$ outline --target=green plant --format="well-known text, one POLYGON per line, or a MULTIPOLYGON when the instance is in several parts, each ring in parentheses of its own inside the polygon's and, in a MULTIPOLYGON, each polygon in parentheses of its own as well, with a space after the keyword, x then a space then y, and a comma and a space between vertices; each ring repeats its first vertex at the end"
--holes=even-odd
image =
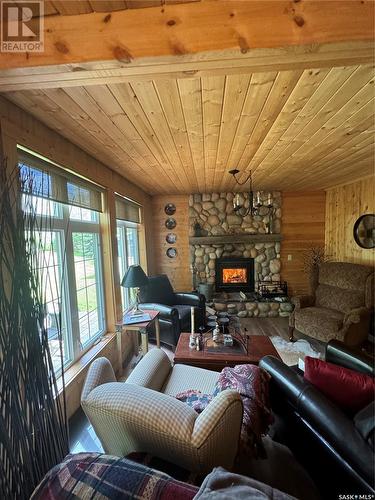
POLYGON ((6 499, 28 499, 34 488, 50 468, 62 460, 68 451, 68 436, 64 389, 61 325, 61 315, 57 315, 57 323, 62 376, 62 394, 60 398, 48 341, 48 333, 45 326, 45 285, 41 280, 38 269, 45 253, 40 235, 42 231, 51 230, 50 222, 44 222, 45 227, 40 227, 28 194, 24 195, 23 203, 31 210, 23 210, 21 206, 19 184, 31 193, 32 179, 20 180, 18 166, 8 173, 6 161, 2 160, 0 164, 0 367, 0 497, 6 499))

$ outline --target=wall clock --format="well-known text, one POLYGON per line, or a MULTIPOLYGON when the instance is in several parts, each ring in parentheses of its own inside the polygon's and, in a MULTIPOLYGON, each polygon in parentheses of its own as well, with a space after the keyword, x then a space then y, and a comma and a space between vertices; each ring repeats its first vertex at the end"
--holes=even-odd
POLYGON ((375 248, 375 214, 365 214, 358 218, 354 225, 353 231, 353 235, 356 242, 361 248, 370 249, 375 248))

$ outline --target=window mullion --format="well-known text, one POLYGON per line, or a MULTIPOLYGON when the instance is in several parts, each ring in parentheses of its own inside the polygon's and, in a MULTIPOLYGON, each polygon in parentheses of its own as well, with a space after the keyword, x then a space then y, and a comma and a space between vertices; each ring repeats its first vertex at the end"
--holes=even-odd
POLYGON ((98 245, 96 245, 94 250, 95 254, 96 261, 101 263, 99 266, 95 266, 95 274, 97 286, 98 294, 98 302, 97 306, 100 313, 99 322, 99 328, 104 331, 106 327, 105 308, 104 300, 103 279, 103 271, 102 250, 101 252, 102 245, 101 234, 98 234, 97 241, 98 245))
MULTIPOLYGON (((122 228, 123 234, 124 254, 125 269, 125 273, 126 273, 129 267, 128 259, 128 255, 127 234, 126 228, 125 224, 122 228)), ((126 308, 130 307, 130 292, 129 288, 125 288, 126 302, 126 308)))
POLYGON ((69 301, 71 317, 72 331, 72 336, 73 358, 76 359, 79 357, 81 349, 80 348, 80 332, 79 323, 78 304, 77 295, 75 292, 77 288, 76 282, 74 261, 73 234, 72 228, 69 219, 69 206, 63 206, 64 221, 66 222, 66 265, 69 287, 69 301))
POLYGON ((61 264, 61 286, 58 293, 59 293, 60 321, 60 328, 65 327, 65 331, 63 337, 63 341, 65 357, 68 363, 74 359, 74 355, 72 347, 71 335, 72 329, 69 298, 69 285, 67 273, 66 252, 66 235, 63 229, 57 230, 58 236, 58 246, 57 250, 58 254, 58 259, 61 264))

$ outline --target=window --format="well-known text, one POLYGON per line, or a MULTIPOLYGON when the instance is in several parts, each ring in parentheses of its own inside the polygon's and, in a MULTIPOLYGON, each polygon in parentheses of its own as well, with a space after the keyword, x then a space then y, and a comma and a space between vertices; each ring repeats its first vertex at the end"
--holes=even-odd
MULTIPOLYGON (((138 230, 137 225, 125 221, 117 220, 117 237, 118 245, 119 267, 120 281, 121 281, 130 265, 135 265, 139 264, 139 253, 138 230)), ((122 303, 123 312, 129 308, 135 300, 135 290, 121 287, 122 303)))
MULTIPOLYGON (((120 283, 121 282, 129 266, 140 264, 139 253, 138 228, 141 221, 141 207, 137 204, 123 197, 116 195, 116 207, 117 233, 119 264, 120 283)), ((129 308, 135 300, 135 290, 121 287, 122 303, 123 312, 129 308)))
POLYGON ((23 205, 23 209, 35 216, 37 229, 36 234, 38 249, 38 262, 37 266, 45 300, 45 323, 55 369, 59 370, 61 361, 59 352, 58 325, 61 325, 63 341, 63 361, 66 366, 77 359, 105 330, 105 325, 100 226, 99 221, 99 213, 101 194, 96 186, 92 189, 90 183, 84 184, 80 178, 76 181, 71 174, 67 177, 54 166, 43 160, 21 149, 19 153, 19 162, 23 205))
POLYGON ((45 313, 44 325, 47 331, 51 354, 55 370, 58 371, 61 364, 60 354, 59 350, 58 327, 61 324, 63 343, 62 347, 63 363, 66 364, 72 359, 72 350, 69 337, 67 333, 69 329, 67 317, 68 297, 66 287, 60 286, 63 282, 64 268, 63 253, 64 255, 63 234, 59 231, 54 230, 52 231, 41 231, 36 235, 38 248, 39 247, 37 269, 44 293, 45 301, 44 309, 45 313))

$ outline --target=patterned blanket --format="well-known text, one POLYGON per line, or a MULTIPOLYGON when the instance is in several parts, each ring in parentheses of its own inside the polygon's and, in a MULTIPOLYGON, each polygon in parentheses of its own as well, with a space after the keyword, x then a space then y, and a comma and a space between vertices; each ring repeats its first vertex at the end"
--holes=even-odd
POLYGON ((241 396, 244 408, 243 421, 241 430, 240 453, 248 455, 265 456, 261 438, 268 430, 273 421, 269 400, 269 375, 263 370, 256 365, 247 364, 243 365, 237 365, 233 368, 227 367, 223 369, 220 375, 214 391, 212 395, 204 394, 197 390, 190 390, 177 394, 176 398, 187 403, 198 413, 202 412, 217 394, 226 389, 233 389, 238 391, 241 396))
POLYGON ((95 453, 80 453, 68 455, 63 462, 51 469, 33 493, 31 500, 51 500, 84 499, 102 500, 109 499, 114 500, 118 499, 157 500, 173 500, 177 499, 192 500, 199 488, 176 480, 165 474, 124 458, 119 458, 107 455, 95 453))

